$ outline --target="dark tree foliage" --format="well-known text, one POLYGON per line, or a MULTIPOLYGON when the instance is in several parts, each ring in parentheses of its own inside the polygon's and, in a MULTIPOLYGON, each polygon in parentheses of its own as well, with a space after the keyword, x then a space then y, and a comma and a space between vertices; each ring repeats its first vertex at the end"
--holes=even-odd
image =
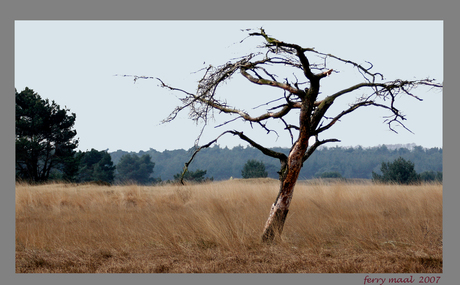
POLYGON ((78 161, 75 155, 75 150, 78 145, 78 139, 74 139, 77 133, 73 128, 76 118, 75 113, 68 114, 69 109, 62 109, 53 101, 50 103, 48 99, 42 99, 39 94, 26 87, 21 93, 15 92, 16 104, 16 179, 32 182, 43 182, 48 180, 52 171, 57 171, 63 173, 62 178, 66 180, 73 180, 78 169, 78 161))
POLYGON ((248 178, 264 178, 268 176, 268 174, 266 170, 265 171, 265 166, 263 162, 255 160, 248 160, 244 166, 241 172, 243 178, 247 179, 248 178))
MULTIPOLYGON (((213 178, 206 178, 205 176, 207 172, 207 170, 204 170, 198 169, 194 171, 186 171, 183 177, 183 180, 191 182, 195 182, 199 183, 209 181, 213 181, 213 178)), ((180 181, 182 177, 182 172, 181 172, 174 175, 174 180, 176 181, 180 181)))
POLYGON ((432 171, 425 171, 421 173, 420 172, 420 177, 421 181, 428 182, 437 182, 442 183, 443 177, 442 172, 436 171, 437 172, 430 170, 432 171))
POLYGON ((79 152, 80 160, 80 166, 77 177, 77 181, 80 182, 101 181, 109 183, 113 183, 114 177, 114 172, 116 168, 113 163, 111 157, 107 151, 98 151, 92 148, 91 151, 83 152, 79 152))
POLYGON ((155 165, 151 160, 151 156, 147 154, 140 156, 140 157, 134 154, 126 154, 121 158, 116 167, 118 174, 118 180, 124 183, 129 182, 141 184, 147 184, 155 182, 155 180, 149 176, 153 173, 153 169, 155 165))
MULTIPOLYGON (((422 173, 427 171, 442 172, 442 148, 431 148, 425 149, 421 147, 410 145, 398 146, 386 145, 375 147, 325 147, 317 149, 305 163, 300 173, 300 180, 313 179, 326 172, 338 172, 346 179, 372 179, 372 171, 379 172, 382 161, 392 161, 401 156, 405 159, 414 162, 417 173, 422 173), (412 147, 407 149, 401 147, 412 147)), ((266 156, 255 148, 251 147, 236 146, 231 149, 215 145, 201 151, 199 160, 194 160, 190 170, 207 169, 207 175, 215 180, 226 180, 230 178, 242 178, 241 171, 248 159, 252 159, 263 162, 269 178, 278 179, 279 164, 275 159, 266 156)), ((182 149, 159 151, 151 149, 147 151, 141 151, 136 155, 150 154, 155 163, 155 175, 165 180, 173 180, 175 175, 183 169, 183 161, 187 160, 193 149, 187 150, 182 149)), ((129 152, 119 150, 110 154, 115 165, 122 156, 129 152)), ((288 154, 290 148, 272 148, 278 152, 288 154)))
POLYGON ((404 158, 400 157, 393 162, 382 162, 381 168, 382 176, 372 171, 373 180, 379 182, 387 183, 408 184, 415 184, 420 182, 420 175, 415 171, 413 162, 404 160, 404 158))
POLYGON ((315 177, 322 178, 343 178, 343 177, 340 172, 334 171, 330 171, 332 172, 324 172, 319 175, 318 175, 315 177))

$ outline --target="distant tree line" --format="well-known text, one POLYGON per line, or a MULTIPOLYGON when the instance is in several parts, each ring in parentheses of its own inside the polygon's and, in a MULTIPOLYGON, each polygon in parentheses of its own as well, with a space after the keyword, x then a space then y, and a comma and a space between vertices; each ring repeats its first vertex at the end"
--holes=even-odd
MULTIPOLYGON (((327 147, 319 148, 306 162, 300 173, 300 179, 327 178, 349 178, 372 179, 372 172, 381 174, 381 162, 391 162, 401 157, 414 163, 414 168, 417 173, 425 173, 424 177, 435 175, 442 172, 442 148, 431 148, 427 149, 419 146, 414 146, 410 149, 402 147, 394 149, 383 145, 382 146, 366 148, 360 147, 327 147)), ((188 167, 193 170, 200 169, 206 169, 208 175, 216 180, 225 180, 231 178, 243 178, 242 171, 249 159, 262 162, 268 177, 278 179, 279 162, 260 153, 260 151, 252 147, 237 146, 231 149, 216 145, 208 149, 204 149, 199 153, 200 159, 196 160, 188 167)), ((149 154, 156 163, 155 168, 155 176, 165 180, 174 179, 174 175, 182 171, 185 162, 189 159, 194 149, 165 150, 161 152, 152 149, 137 153, 131 152, 130 154, 142 155, 149 154)), ((122 156, 129 152, 119 150, 109 153, 116 164, 122 156)), ((273 148, 279 152, 288 153, 289 149, 285 148, 273 148)))
MULTIPOLYGON (((62 109, 55 102, 44 99, 31 89, 26 88, 21 92, 16 92, 16 179, 31 182, 44 182, 52 180, 61 180, 80 183, 89 182, 152 184, 162 182, 171 182, 180 180, 185 162, 189 159, 194 149, 184 150, 167 150, 160 152, 153 149, 136 153, 119 150, 111 153, 105 150, 76 151, 79 141, 76 137, 77 132, 73 128, 77 116, 68 109, 62 109)), ((325 178, 360 178, 383 182, 401 178, 388 178, 391 173, 397 173, 396 169, 411 169, 413 179, 420 181, 442 181, 442 148, 434 148, 426 149, 415 145, 411 150, 403 147, 393 149, 384 145, 370 148, 354 147, 325 147, 317 149, 306 162, 300 173, 300 179, 325 178)), ((210 148, 204 149, 199 153, 200 159, 194 161, 184 175, 184 180, 198 182, 236 178, 267 177, 278 179, 279 162, 275 159, 266 156, 253 147, 238 146, 231 149, 216 145, 210 148)), ((289 154, 289 148, 274 148, 275 151, 289 154)))
POLYGON ((426 171, 419 173, 415 172, 414 162, 408 161, 401 157, 400 157, 392 162, 382 162, 380 170, 382 174, 372 172, 372 180, 375 182, 385 183, 408 184, 418 184, 421 182, 442 182, 442 172, 426 171))

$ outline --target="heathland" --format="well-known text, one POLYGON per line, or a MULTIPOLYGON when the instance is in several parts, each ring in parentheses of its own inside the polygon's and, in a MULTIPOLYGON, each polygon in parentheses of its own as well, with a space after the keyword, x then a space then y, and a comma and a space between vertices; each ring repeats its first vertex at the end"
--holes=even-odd
POLYGON ((402 185, 390 185, 363 183, 298 182, 281 239, 270 245, 260 243, 262 230, 270 208, 278 192, 278 181, 271 179, 236 179, 225 181, 181 186, 171 184, 152 186, 129 185, 103 186, 87 184, 46 184, 42 185, 16 184, 16 273, 52 272, 111 273, 119 272, 208 273, 232 272, 245 273, 275 273, 286 272, 315 273, 439 273, 443 271, 442 204, 442 184, 402 185))

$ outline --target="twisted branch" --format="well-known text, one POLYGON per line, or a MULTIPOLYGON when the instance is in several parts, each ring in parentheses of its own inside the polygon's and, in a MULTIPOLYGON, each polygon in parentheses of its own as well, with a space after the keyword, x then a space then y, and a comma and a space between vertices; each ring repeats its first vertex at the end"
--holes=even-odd
POLYGON ((287 157, 285 154, 271 150, 257 143, 242 133, 235 130, 227 130, 219 135, 218 137, 206 144, 196 149, 189 160, 184 164, 183 173, 182 171, 180 182, 184 185, 183 179, 188 169, 188 167, 195 157, 202 149, 210 147, 213 144, 222 136, 229 133, 238 136, 243 140, 247 142, 252 146, 259 150, 264 154, 271 157, 279 159, 282 167, 286 165, 287 161, 287 157))

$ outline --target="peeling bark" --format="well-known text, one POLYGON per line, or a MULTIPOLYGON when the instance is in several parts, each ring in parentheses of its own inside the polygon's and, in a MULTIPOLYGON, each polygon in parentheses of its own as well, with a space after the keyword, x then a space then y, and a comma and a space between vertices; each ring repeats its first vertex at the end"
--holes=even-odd
POLYGON ((262 241, 266 243, 273 242, 276 236, 281 236, 286 218, 293 195, 296 182, 303 164, 303 158, 308 146, 308 139, 305 139, 302 134, 299 139, 291 150, 287 162, 287 166, 284 172, 280 176, 280 191, 270 211, 269 216, 265 224, 262 236, 262 241))

